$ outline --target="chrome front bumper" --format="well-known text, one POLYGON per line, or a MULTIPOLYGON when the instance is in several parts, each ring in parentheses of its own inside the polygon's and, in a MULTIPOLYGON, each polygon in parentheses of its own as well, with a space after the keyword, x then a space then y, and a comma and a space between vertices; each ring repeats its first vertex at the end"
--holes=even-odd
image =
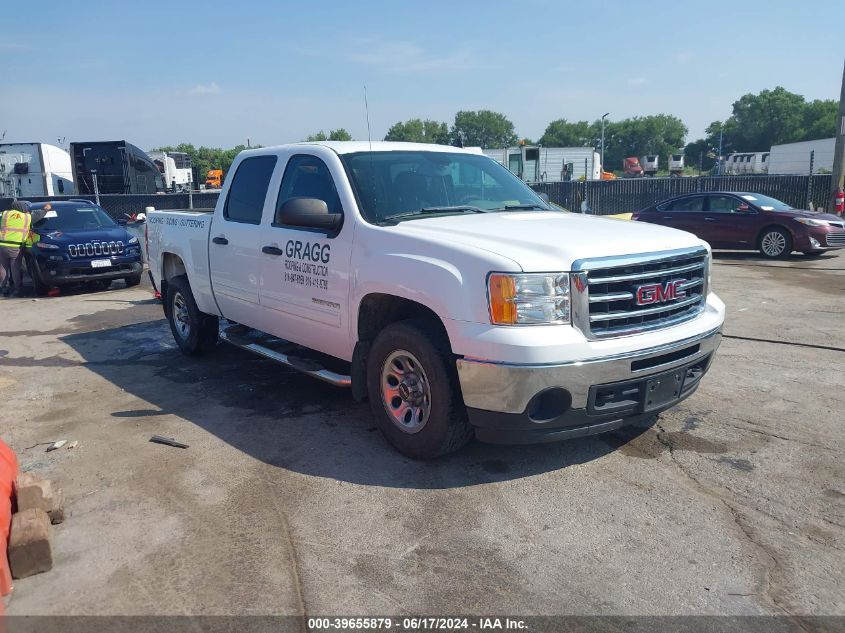
POLYGON ((502 413, 523 414, 534 396, 549 388, 564 388, 571 394, 571 409, 586 409, 591 387, 645 377, 687 365, 713 354, 721 343, 721 329, 717 328, 705 333, 668 344, 639 351, 557 364, 529 365, 508 364, 458 358, 457 368, 464 401, 468 408, 502 413))

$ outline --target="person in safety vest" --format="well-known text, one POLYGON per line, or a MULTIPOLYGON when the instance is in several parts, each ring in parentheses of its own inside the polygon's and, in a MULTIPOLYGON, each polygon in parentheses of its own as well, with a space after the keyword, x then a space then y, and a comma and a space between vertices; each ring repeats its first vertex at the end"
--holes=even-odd
POLYGON ((3 292, 3 296, 22 296, 22 280, 21 267, 24 249, 30 247, 35 239, 32 230, 33 223, 43 217, 43 213, 36 218, 30 214, 28 203, 15 200, 12 204, 10 209, 3 211, 0 217, 0 286, 6 284, 3 292))

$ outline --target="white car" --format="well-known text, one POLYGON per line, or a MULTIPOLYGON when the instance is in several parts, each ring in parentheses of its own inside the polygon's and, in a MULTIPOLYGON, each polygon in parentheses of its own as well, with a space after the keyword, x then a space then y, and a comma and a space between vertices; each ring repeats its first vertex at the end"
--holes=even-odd
POLYGON ((297 144, 243 151, 232 165, 215 210, 153 212, 147 217, 148 262, 178 346, 188 354, 209 350, 219 338, 350 390, 355 399, 369 398, 379 428, 399 451, 416 458, 431 458, 459 448, 475 435, 484 441, 518 443, 550 441, 608 431, 670 407, 695 392, 720 342, 725 306, 710 290, 709 246, 691 234, 667 228, 555 210, 503 166, 485 156, 453 147, 400 143, 324 142, 297 144))

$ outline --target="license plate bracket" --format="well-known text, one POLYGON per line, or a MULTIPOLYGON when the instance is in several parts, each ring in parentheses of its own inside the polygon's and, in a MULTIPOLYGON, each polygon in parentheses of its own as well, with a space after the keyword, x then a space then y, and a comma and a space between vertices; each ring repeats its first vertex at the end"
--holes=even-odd
POLYGON ((99 259, 91 261, 91 268, 101 268, 110 267, 112 264, 110 259, 99 259))
POLYGON ((682 392, 683 383, 686 372, 686 368, 680 368, 675 370, 655 376, 647 380, 645 390, 643 404, 643 412, 649 412, 661 408, 679 399, 682 392))

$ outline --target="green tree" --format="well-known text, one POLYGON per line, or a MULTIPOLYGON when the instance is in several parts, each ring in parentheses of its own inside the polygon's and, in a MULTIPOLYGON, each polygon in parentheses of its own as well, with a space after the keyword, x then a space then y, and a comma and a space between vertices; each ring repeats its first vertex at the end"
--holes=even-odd
MULTIPOLYGON (((622 170, 624 158, 632 156, 640 157, 646 154, 656 154, 660 156, 661 163, 665 163, 669 154, 675 153, 683 146, 688 129, 680 119, 672 115, 659 114, 640 117, 634 117, 618 121, 607 122, 605 132, 605 170, 622 170)), ((600 137, 600 122, 595 122, 593 126, 598 125, 600 137)))
POLYGON ((446 123, 432 120, 415 118, 402 122, 395 123, 388 131, 384 139, 386 141, 398 141, 424 143, 447 144, 450 142, 450 137, 448 127, 446 123))
MULTIPOLYGON (((545 147, 580 147, 597 146, 601 143, 596 137, 596 123, 591 124, 586 121, 570 122, 565 119, 557 119, 549 124, 538 142, 545 147)), ((598 123, 598 137, 600 140, 600 122, 598 123)))
POLYGON ((353 140, 350 134, 343 127, 335 130, 331 130, 328 135, 322 130, 314 134, 312 134, 306 137, 305 141, 311 142, 320 141, 349 141, 353 140))
POLYGON ((813 140, 834 137, 836 134, 836 122, 838 114, 838 103, 832 99, 826 100, 815 100, 806 104, 804 109, 803 122, 804 132, 802 140, 813 140))
POLYGON ((451 135, 454 141, 461 141, 466 146, 477 146, 484 149, 495 148, 501 148, 514 145, 517 141, 513 123, 503 114, 487 110, 480 110, 476 111, 459 111, 455 116, 454 124, 451 131, 451 135))

